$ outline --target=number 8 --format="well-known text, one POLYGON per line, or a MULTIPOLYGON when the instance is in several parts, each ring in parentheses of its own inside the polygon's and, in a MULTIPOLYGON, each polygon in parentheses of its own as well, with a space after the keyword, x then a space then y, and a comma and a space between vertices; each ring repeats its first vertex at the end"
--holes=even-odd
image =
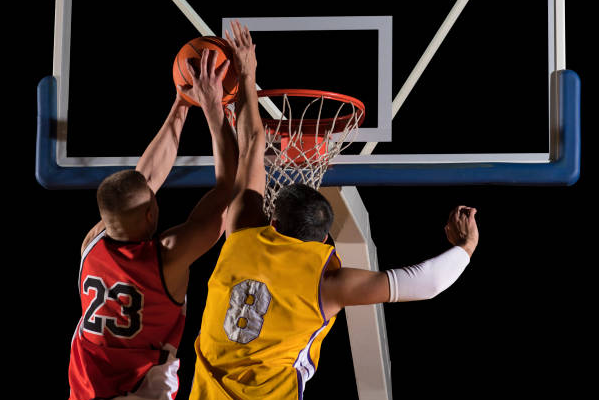
POLYGON ((229 340, 244 344, 246 344, 258 337, 260 334, 264 320, 263 318, 267 311, 271 300, 271 295, 266 285, 262 282, 251 280, 246 280, 234 286, 231 292, 230 305, 225 317, 224 328, 229 340))

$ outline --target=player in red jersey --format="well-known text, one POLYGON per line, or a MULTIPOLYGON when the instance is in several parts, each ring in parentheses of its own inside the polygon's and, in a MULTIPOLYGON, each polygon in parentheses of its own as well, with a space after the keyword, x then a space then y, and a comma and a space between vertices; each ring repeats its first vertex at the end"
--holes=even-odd
POLYGON ((134 170, 124 170, 107 177, 98 188, 97 197, 101 220, 87 235, 82 245, 82 258, 79 277, 79 288, 82 305, 82 315, 72 340, 69 374, 70 400, 84 400, 100 398, 153 399, 174 399, 178 388, 177 372, 179 364, 176 353, 182 335, 185 318, 185 302, 190 265, 217 242, 224 230, 226 210, 231 197, 237 166, 238 152, 236 140, 224 114, 222 103, 222 80, 229 62, 215 69, 216 51, 203 51, 199 71, 187 64, 193 77, 193 86, 179 88, 186 94, 198 100, 207 119, 211 134, 215 164, 216 186, 197 203, 186 222, 157 235, 158 207, 154 194, 164 182, 175 161, 181 131, 190 106, 178 95, 163 126, 145 151, 134 170))

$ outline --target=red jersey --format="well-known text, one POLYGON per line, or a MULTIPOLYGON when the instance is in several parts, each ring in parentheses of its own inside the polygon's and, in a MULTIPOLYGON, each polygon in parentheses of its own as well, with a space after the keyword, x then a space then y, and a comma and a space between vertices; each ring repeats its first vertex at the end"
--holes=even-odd
POLYGON ((162 270, 159 242, 157 238, 141 242, 120 242, 107 237, 104 230, 85 248, 80 267, 79 286, 82 308, 82 315, 72 340, 69 376, 71 391, 70 400, 86 400, 96 398, 108 398, 133 392, 151 391, 154 398, 174 399, 178 386, 177 372, 179 361, 175 356, 183 331, 185 319, 185 304, 177 303, 167 291, 162 270), (157 386, 163 394, 156 397, 157 386))

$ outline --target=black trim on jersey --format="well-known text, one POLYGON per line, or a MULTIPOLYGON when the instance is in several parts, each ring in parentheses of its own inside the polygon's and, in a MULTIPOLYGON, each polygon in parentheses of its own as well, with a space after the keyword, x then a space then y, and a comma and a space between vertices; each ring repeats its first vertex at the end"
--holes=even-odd
MULTIPOLYGON (((335 257, 340 261, 338 256, 336 252, 336 248, 333 248, 326 261, 321 271, 320 277, 318 285, 318 297, 319 309, 325 325, 329 323, 330 319, 327 320, 325 315, 324 310, 321 291, 322 280, 324 277, 324 275, 327 270, 332 258, 335 257)), ((341 269, 341 264, 339 261, 339 266, 341 269)))
POLYGON ((81 282, 83 266, 85 260, 89 254, 93 249, 100 241, 102 239, 96 240, 97 239, 102 235, 104 236, 101 238, 107 238, 106 229, 104 229, 93 238, 84 250, 85 256, 81 258, 78 279, 78 286, 77 284, 80 298, 81 296, 81 290, 82 282, 81 282), (93 245, 91 244, 95 241, 97 241, 93 245))
POLYGON ((111 237, 106 234, 105 237, 107 240, 108 241, 114 243, 112 244, 124 245, 135 244, 139 244, 145 242, 149 241, 148 240, 134 241, 124 241, 115 239, 111 237))
POLYGON ((168 360, 170 353, 168 350, 162 349, 160 351, 160 355, 158 363, 158 365, 162 365, 166 363, 168 360))
POLYGON ((332 237, 331 233, 329 232, 327 236, 327 239, 324 243, 332 246, 335 247, 335 243, 333 238, 332 237))
POLYGON ((164 276, 163 268, 163 264, 161 254, 161 248, 162 246, 158 238, 159 237, 155 237, 156 242, 157 256, 158 261, 159 273, 163 288, 168 298, 176 305, 181 307, 185 305, 185 301, 183 302, 179 302, 173 298, 168 289, 166 283, 164 276))
MULTIPOLYGON (((146 378, 147 376, 147 372, 144 376, 139 379, 139 380, 133 387, 129 392, 129 393, 134 394, 141 386, 143 382, 146 378)), ((120 395, 123 396, 127 396, 127 394, 123 394, 125 395, 120 395)), ((116 397, 119 395, 115 396, 116 397)))

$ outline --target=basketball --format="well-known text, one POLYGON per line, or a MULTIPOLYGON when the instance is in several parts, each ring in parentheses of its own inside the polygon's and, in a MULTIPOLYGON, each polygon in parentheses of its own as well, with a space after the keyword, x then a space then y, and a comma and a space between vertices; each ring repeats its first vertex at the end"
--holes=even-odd
MULTIPOLYGON (((215 69, 228 59, 232 61, 232 54, 228 44, 224 39, 218 37, 204 36, 192 40, 185 44, 179 51, 175 59, 173 66, 173 78, 175 85, 185 86, 194 84, 192 78, 187 66, 186 59, 192 59, 192 65, 197 68, 200 68, 201 53, 203 49, 216 50, 218 53, 215 69)), ((232 65, 229 65, 228 69, 223 78, 223 98, 222 103, 225 105, 234 101, 238 90, 238 78, 232 65)), ((200 106, 196 99, 193 99, 183 93, 177 88, 180 95, 188 102, 193 105, 200 106)))

